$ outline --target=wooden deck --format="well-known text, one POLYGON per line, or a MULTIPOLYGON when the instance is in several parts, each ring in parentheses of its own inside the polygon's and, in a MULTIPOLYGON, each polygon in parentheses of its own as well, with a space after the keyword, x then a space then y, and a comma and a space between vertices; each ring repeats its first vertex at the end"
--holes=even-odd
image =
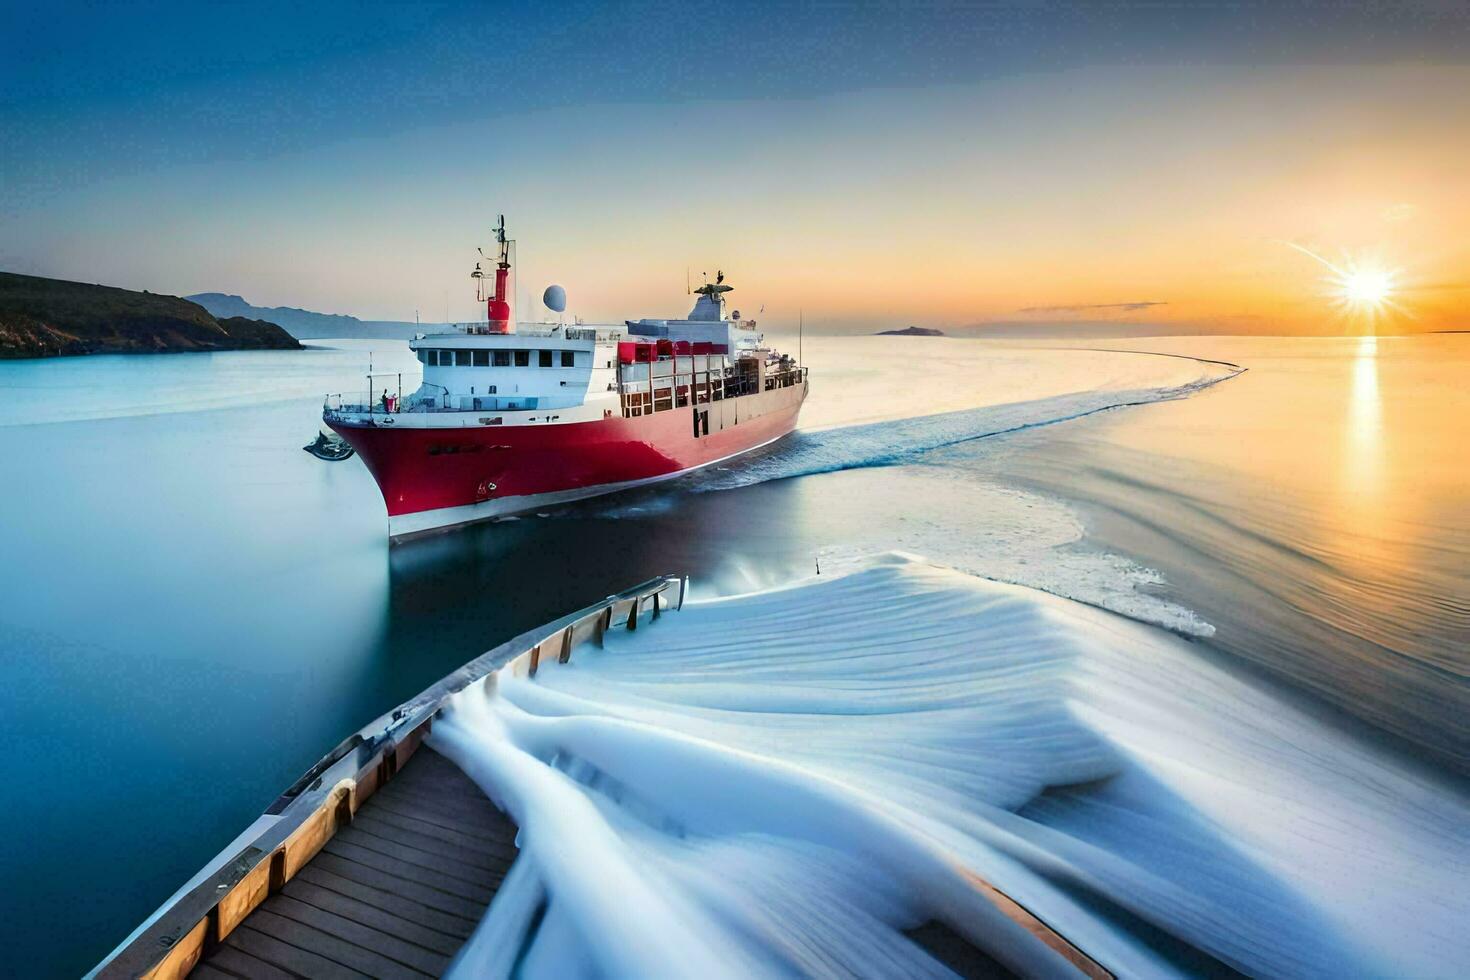
POLYGON ((440 976, 479 921, 516 856, 516 826, 453 764, 424 744, 395 777, 375 792, 307 865, 245 918, 189 975, 198 978, 262 978, 409 977, 440 976))

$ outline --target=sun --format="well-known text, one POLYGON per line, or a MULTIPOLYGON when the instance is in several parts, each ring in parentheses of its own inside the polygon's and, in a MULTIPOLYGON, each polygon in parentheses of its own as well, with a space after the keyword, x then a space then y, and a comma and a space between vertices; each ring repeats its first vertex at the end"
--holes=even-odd
POLYGON ((1397 300, 1405 288, 1400 278, 1400 270, 1386 266, 1365 255, 1354 256, 1345 252, 1335 262, 1317 252, 1287 240, 1285 245, 1311 258, 1326 270, 1327 274, 1319 280, 1321 293, 1341 320, 1359 330, 1374 332, 1390 319, 1413 315, 1397 300))
POLYGON ((1376 268, 1358 268, 1345 271, 1335 278, 1341 292, 1341 298, 1349 307, 1374 309, 1381 308, 1391 300, 1394 292, 1394 277, 1391 272, 1376 268))
POLYGON ((1338 313, 1346 320, 1373 330, 1392 317, 1407 312, 1396 301, 1399 285, 1397 271, 1369 262, 1346 260, 1329 266, 1330 275, 1325 278, 1324 283, 1338 313))

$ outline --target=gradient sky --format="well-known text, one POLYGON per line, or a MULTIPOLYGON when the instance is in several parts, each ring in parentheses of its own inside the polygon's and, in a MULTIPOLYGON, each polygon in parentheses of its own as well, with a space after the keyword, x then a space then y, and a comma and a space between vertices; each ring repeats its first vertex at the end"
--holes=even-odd
POLYGON ((1384 333, 1470 327, 1470 4, 1389 5, 946 3, 939 4, 569 5, 39 5, 0 0, 0 269, 171 292, 233 291, 260 305, 291 305, 384 320, 475 316, 469 272, 496 212, 505 211, 519 244, 522 293, 557 280, 589 321, 683 313, 685 269, 728 272, 737 304, 779 329, 803 309, 812 328, 856 332, 911 323, 953 328, 978 323, 1101 321, 1174 325, 1183 331, 1359 333, 1365 317, 1341 312, 1323 266, 1288 242, 1334 262, 1395 270, 1398 292, 1375 326, 1384 333))

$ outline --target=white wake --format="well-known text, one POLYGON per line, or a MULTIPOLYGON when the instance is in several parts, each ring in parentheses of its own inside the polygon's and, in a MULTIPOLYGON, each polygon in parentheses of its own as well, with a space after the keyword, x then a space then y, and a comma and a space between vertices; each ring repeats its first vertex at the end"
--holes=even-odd
POLYGON ((936 918, 1023 974, 1044 976, 1059 969, 1057 957, 1004 918, 971 883, 974 875, 994 884, 1120 976, 1184 975, 1222 964, 1255 975, 1454 975, 1470 954, 1466 798, 1331 730, 1263 690, 1197 658, 1190 645, 1166 633, 1077 603, 907 560, 891 559, 863 570, 743 597, 696 603, 635 634, 618 634, 529 680, 500 677, 462 692, 435 726, 432 744, 462 766, 520 824, 522 854, 482 928, 456 962, 458 975, 564 976, 570 970, 618 975, 932 975, 946 972, 903 933, 936 918))
POLYGON ((899 365, 877 377, 845 381, 842 372, 814 383, 808 405, 803 408, 803 427, 769 450, 691 475, 684 487, 696 491, 729 489, 774 480, 859 468, 904 465, 936 449, 991 436, 1074 420, 1109 410, 1183 398, 1238 375, 1243 369, 1218 362, 1134 352, 1037 350, 998 352, 981 347, 967 351, 964 361, 946 363, 947 370, 935 374, 926 363, 921 372, 907 373, 899 365), (936 407, 952 404, 958 389, 971 407, 936 412, 936 407), (833 424, 876 413, 892 416, 858 424, 833 424))

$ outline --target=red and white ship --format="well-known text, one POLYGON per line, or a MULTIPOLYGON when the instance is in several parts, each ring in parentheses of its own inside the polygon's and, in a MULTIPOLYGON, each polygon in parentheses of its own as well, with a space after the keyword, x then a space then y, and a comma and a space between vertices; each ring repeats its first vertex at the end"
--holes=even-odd
MULTIPOLYGON (((805 367, 765 346, 754 321, 727 312, 724 276, 695 290, 698 298, 687 320, 644 319, 619 325, 516 324, 510 307, 513 242, 506 238, 503 217, 496 233, 499 251, 491 289, 477 265, 487 321, 415 338, 409 345, 423 365, 422 386, 405 398, 373 398, 371 377, 367 404, 345 404, 339 396, 327 400, 323 421, 356 449, 379 485, 386 504, 391 538, 508 515, 669 479, 769 444, 792 432, 809 387, 805 367)), ((546 300, 559 306, 559 288, 551 287, 546 300)))

